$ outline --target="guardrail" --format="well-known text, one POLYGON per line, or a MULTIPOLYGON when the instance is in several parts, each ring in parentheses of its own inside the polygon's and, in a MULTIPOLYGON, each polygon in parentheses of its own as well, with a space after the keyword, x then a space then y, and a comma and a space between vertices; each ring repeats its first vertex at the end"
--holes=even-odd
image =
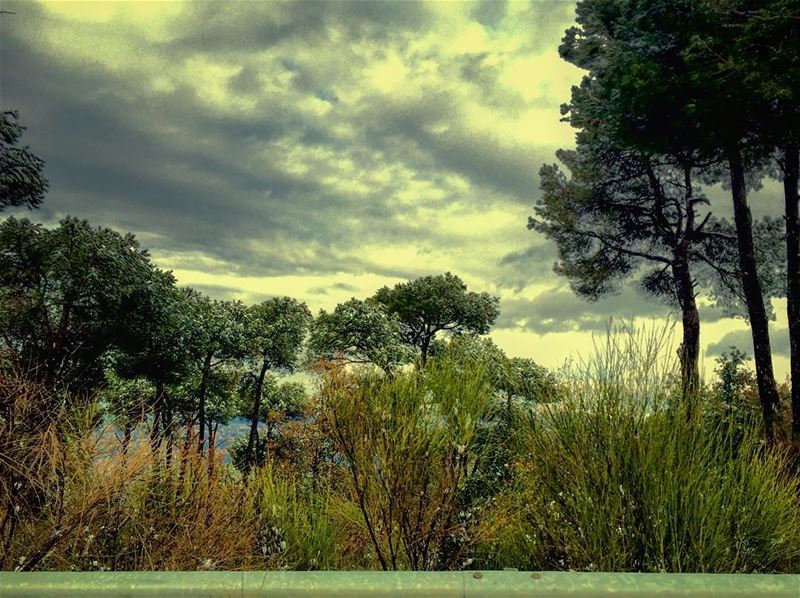
POLYGON ((201 571, 193 572, 0 572, 0 593, 1 597, 46 596, 60 597, 81 596, 114 597, 118 596, 267 597, 370 597, 409 596, 437 598, 509 598, 525 596, 570 598, 604 596, 627 597, 721 596, 783 598, 800 598, 800 575, 657 574, 494 571, 424 572, 289 572, 277 571, 218 572, 201 571))

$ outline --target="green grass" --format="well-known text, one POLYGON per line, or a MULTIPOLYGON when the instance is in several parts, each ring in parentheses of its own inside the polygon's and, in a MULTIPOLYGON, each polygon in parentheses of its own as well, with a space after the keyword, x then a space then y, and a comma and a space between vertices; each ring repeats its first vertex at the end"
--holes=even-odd
POLYGON ((0 538, 4 568, 100 570, 498 568, 675 572, 800 572, 800 480, 782 449, 768 449, 762 441, 756 411, 736 408, 737 393, 721 398, 717 387, 707 387, 695 397, 683 398, 666 331, 626 331, 610 334, 592 357, 562 374, 562 400, 516 404, 510 416, 503 396, 493 396, 484 359, 460 360, 438 355, 423 372, 407 371, 392 376, 335 369, 324 379, 307 423, 293 426, 292 455, 276 450, 270 463, 245 478, 218 453, 214 458, 178 450, 169 463, 143 440, 124 455, 95 429, 102 419, 94 407, 78 412, 30 381, 0 378, 0 538))
POLYGON ((517 422, 516 473, 513 485, 500 494, 475 533, 479 539, 476 551, 481 566, 611 571, 738 572, 800 572, 800 489, 797 478, 790 477, 787 457, 778 450, 766 450, 754 423, 732 443, 733 431, 722 418, 707 417, 703 397, 681 398, 676 389, 673 363, 664 357, 665 337, 657 333, 628 333, 611 335, 606 347, 572 373, 568 398, 559 404, 548 404, 517 422))

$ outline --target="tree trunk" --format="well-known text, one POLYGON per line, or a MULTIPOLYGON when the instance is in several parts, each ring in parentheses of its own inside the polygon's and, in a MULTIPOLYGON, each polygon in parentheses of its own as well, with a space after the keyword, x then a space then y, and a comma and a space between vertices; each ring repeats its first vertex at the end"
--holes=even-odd
POLYGON ((693 411, 692 404, 700 384, 699 373, 700 331, 700 320, 696 302, 695 285, 691 275, 689 263, 689 251, 695 232, 695 205, 690 165, 683 166, 685 190, 685 219, 681 227, 682 232, 673 252, 672 270, 677 298, 681 309, 683 337, 679 353, 680 357, 682 380, 682 395, 687 407, 687 416, 691 417, 693 411))
POLYGON ((422 339, 421 348, 421 370, 426 366, 428 353, 430 345, 431 338, 426 336, 422 339))
POLYGON ((211 422, 209 422, 209 440, 208 465, 209 485, 214 476, 216 438, 218 426, 218 422, 212 426, 211 422))
POLYGON ((183 445, 180 452, 180 460, 179 483, 182 483, 185 477, 185 473, 193 439, 193 430, 194 424, 191 420, 187 425, 183 445))
POLYGON ((268 367, 268 362, 264 360, 261 367, 254 394, 253 408, 251 412, 251 425, 245 460, 245 472, 248 472, 255 460, 258 443, 258 422, 260 418, 261 397, 262 393, 263 383, 268 367))
POLYGON ((156 451, 160 443, 161 436, 160 431, 161 414, 162 408, 164 386, 162 381, 157 381, 156 386, 153 409, 153 422, 150 433, 150 438, 151 450, 156 451))
POLYGON ((124 457, 128 453, 132 438, 132 424, 126 419, 124 426, 123 434, 122 449, 122 454, 124 457))
POLYGON ((700 320, 696 302, 693 282, 690 273, 686 254, 676 256, 672 268, 677 297, 681 308, 683 337, 679 352, 682 378, 682 395, 685 400, 691 400, 699 387, 700 320))
POLYGON ((204 360, 202 371, 201 384, 200 384, 198 400, 199 405, 198 409, 199 425, 199 429, 198 452, 204 451, 205 432, 205 409, 207 386, 207 381, 210 369, 213 353, 208 351, 204 360))
POLYGON ((206 423, 206 428, 208 443, 208 449, 206 453, 206 461, 207 471, 210 479, 210 477, 213 471, 213 464, 215 448, 213 436, 213 431, 212 422, 207 420, 206 423))
POLYGON ((162 410, 163 422, 163 436, 166 440, 165 467, 169 468, 172 462, 174 443, 174 431, 173 426, 174 420, 171 406, 167 404, 166 398, 166 393, 164 393, 165 403, 162 410))
POLYGON ((800 227, 798 183, 800 178, 800 146, 796 143, 789 143, 784 149, 784 179, 787 257, 787 310, 790 346, 791 397, 792 411, 792 438, 795 443, 800 443, 800 227))
POLYGON ((731 178, 731 190, 737 236, 739 259, 743 290, 745 296, 752 335, 758 390, 762 408, 766 439, 768 444, 774 444, 776 431, 775 426, 779 411, 779 397, 773 369, 767 316, 760 282, 757 273, 752 230, 752 219, 747 199, 742 158, 739 148, 734 148, 729 151, 728 156, 731 178))

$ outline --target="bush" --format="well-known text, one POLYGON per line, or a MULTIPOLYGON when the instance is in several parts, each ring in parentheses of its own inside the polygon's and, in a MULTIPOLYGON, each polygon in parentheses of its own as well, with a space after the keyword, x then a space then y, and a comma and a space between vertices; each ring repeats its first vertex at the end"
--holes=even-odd
POLYGON ((459 493, 471 476, 478 456, 476 438, 479 423, 491 407, 491 390, 485 371, 479 367, 461 370, 445 360, 433 359, 423 372, 399 373, 391 377, 368 373, 349 373, 341 369, 330 371, 321 388, 322 405, 338 451, 346 466, 353 500, 358 504, 379 562, 383 569, 430 569, 439 567, 441 548, 456 514, 459 493))
POLYGON ((708 418, 680 398, 670 363, 661 357, 661 347, 668 346, 659 335, 616 335, 592 361, 583 365, 569 386, 569 398, 557 404, 543 405, 520 426, 515 482, 500 496, 475 531, 480 540, 477 555, 480 566, 490 568, 567 569, 613 571, 724 572, 800 572, 800 484, 788 472, 787 458, 780 450, 766 450, 755 426, 736 428, 738 450, 731 451, 731 428, 720 418, 708 418))
POLYGON ((135 443, 127 453, 120 452, 112 421, 107 428, 98 428, 99 413, 93 405, 76 410, 37 411, 37 406, 60 403, 46 388, 17 377, 0 376, 0 532, 2 568, 70 570, 153 570, 334 568, 347 565, 338 550, 325 492, 299 491, 294 482, 274 475, 268 466, 257 470, 246 485, 233 467, 223 467, 219 453, 213 466, 194 447, 167 462, 163 450, 152 450, 146 441, 135 443))

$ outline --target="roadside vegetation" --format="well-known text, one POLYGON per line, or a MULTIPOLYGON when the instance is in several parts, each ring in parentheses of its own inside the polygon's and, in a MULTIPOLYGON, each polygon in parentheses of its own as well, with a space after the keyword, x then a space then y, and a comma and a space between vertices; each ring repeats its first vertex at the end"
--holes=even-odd
POLYGON ((541 380, 537 396, 514 395, 511 404, 488 370, 496 348, 478 337, 462 337, 437 350, 424 370, 412 368, 389 375, 378 369, 330 364, 317 374, 316 390, 307 397, 300 416, 264 439, 266 458, 248 470, 243 461, 225 465, 221 453, 203 453, 194 441, 180 446, 152 445, 146 433, 122 452, 118 425, 95 400, 75 408, 68 399, 11 373, 3 375, 0 450, 3 486, 0 519, 5 569, 114 570, 281 569, 429 569, 502 568, 621 571, 800 572, 800 483, 787 448, 765 445, 751 376, 733 356, 720 360, 720 379, 687 401, 681 393, 679 369, 668 354, 665 330, 610 332, 606 344, 580 365, 541 380))
MULTIPOLYGON (((528 226, 558 246, 556 270, 577 294, 593 301, 631 281, 679 315, 680 348, 674 352, 670 328, 613 327, 584 360, 554 372, 527 358, 509 357, 487 336, 500 315, 500 297, 471 289, 453 272, 421 276, 313 314, 301 299, 279 295, 254 304, 218 299, 179 285, 172 273, 158 268, 135 237, 68 216, 53 227, 9 215, 0 222, 0 570, 420 569, 516 568, 594 571, 800 573, 800 235, 798 180, 800 169, 800 29, 796 3, 785 0, 582 0, 558 51, 586 74, 561 112, 577 131, 575 147, 557 151, 559 163, 541 166, 541 193, 528 226), (701 376, 699 295, 750 326, 754 364, 736 347, 720 358, 714 376, 701 376), (776 297, 787 301, 790 377, 781 385, 774 374, 769 324, 776 297), (770 179, 780 183, 783 218, 751 218, 747 191, 770 179), (223 447, 219 435, 244 419, 247 429, 223 447), (702 186, 730 194, 731 205, 713 205, 702 186)), ((16 111, 0 112, 0 208, 37 208, 49 187, 42 160, 21 143, 24 128, 16 111)))

